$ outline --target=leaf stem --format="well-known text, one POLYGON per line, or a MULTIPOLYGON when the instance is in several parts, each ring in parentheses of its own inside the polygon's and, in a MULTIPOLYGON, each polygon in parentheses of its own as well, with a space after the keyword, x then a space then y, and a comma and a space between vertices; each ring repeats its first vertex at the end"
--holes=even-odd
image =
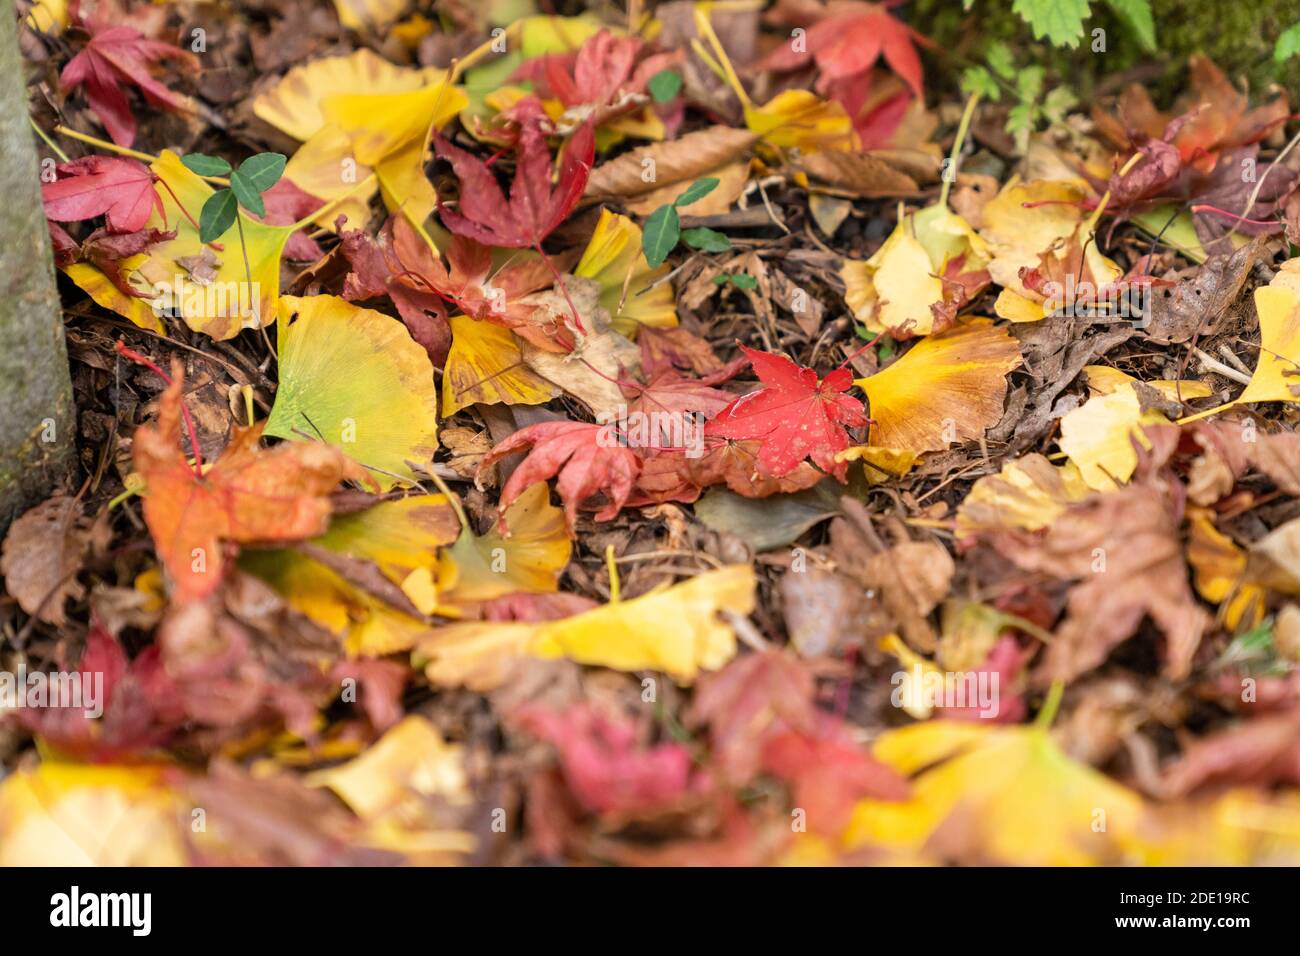
POLYGON ((1050 728, 1056 717, 1064 693, 1064 682, 1059 679, 1053 682, 1041 709, 1035 720, 1034 726, 1039 729, 1046 730, 1050 728))
POLYGON ((952 183, 955 181, 961 153, 980 96, 977 91, 969 97, 962 115, 949 159, 948 174, 944 176, 939 200, 939 206, 947 206, 948 197, 952 183))
MULTIPOLYGON (((114 350, 124 357, 153 371, 170 387, 173 381, 172 377, 161 369, 158 365, 146 356, 127 347, 122 339, 118 339, 114 350)), ((193 467, 196 477, 202 477, 203 462, 195 425, 187 405, 181 396, 180 405, 193 453, 194 461, 193 467)))
POLYGON ((37 134, 62 162, 66 163, 71 161, 67 155, 35 121, 29 114, 28 120, 30 124, 37 134))

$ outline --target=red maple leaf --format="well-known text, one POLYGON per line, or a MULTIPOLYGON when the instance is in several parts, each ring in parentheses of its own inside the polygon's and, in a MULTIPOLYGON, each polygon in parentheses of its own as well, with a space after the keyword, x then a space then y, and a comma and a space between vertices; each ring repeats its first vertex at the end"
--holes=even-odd
POLYGON ((646 91, 651 78, 684 58, 681 51, 646 55, 647 46, 641 38, 632 36, 618 37, 603 29, 586 40, 577 51, 545 54, 527 61, 512 74, 511 81, 525 80, 532 83, 535 91, 545 98, 559 100, 571 115, 590 116, 591 125, 596 127, 638 109, 650 101, 646 91))
POLYGON ((776 478, 794 471, 806 457, 824 471, 844 480, 846 464, 835 460, 835 454, 850 445, 845 428, 869 424, 861 401, 843 393, 853 384, 852 372, 846 367, 837 368, 820 381, 814 369, 802 367, 786 357, 741 346, 765 388, 737 398, 706 425, 705 435, 719 438, 764 440, 756 463, 761 470, 776 478))
POLYGON ((551 185, 551 158, 541 126, 543 115, 539 101, 533 97, 520 103, 535 103, 536 118, 522 123, 516 152, 517 165, 508 200, 487 164, 438 135, 433 139, 437 156, 450 161, 462 187, 456 210, 440 205, 441 220, 449 230, 491 247, 540 248, 541 242, 564 221, 583 195, 594 159, 594 132, 590 123, 584 123, 567 142, 557 185, 551 185))
POLYGON ((881 56, 917 100, 923 98, 923 69, 913 43, 924 40, 914 30, 889 14, 884 5, 853 0, 834 0, 826 5, 808 0, 781 0, 766 16, 770 22, 808 27, 800 45, 793 40, 780 44, 761 64, 778 72, 802 68, 814 60, 821 72, 816 82, 817 91, 842 103, 865 139, 870 132, 870 145, 882 144, 899 124, 910 98, 905 94, 888 96, 864 111, 872 92, 872 70, 881 56))
POLYGON ((557 489, 563 501, 570 529, 575 524, 578 504, 598 492, 604 492, 611 502, 596 515, 597 520, 606 521, 614 518, 628 498, 641 467, 641 460, 633 451, 618 444, 610 426, 580 422, 562 421, 540 423, 521 429, 497 445, 485 456, 480 465, 482 471, 509 454, 531 447, 531 452, 513 472, 500 493, 499 511, 503 514, 525 489, 535 483, 559 475, 557 489))
POLYGON ((762 766, 765 771, 787 782, 792 790, 792 803, 805 811, 809 828, 822 833, 839 833, 848 823, 857 802, 867 796, 882 800, 903 800, 908 794, 908 782, 893 769, 875 759, 870 752, 850 738, 848 725, 833 716, 818 714, 816 729, 811 733, 788 729, 778 730, 770 735, 762 750, 762 766))
POLYGON ((77 670, 84 694, 92 694, 97 700, 84 699, 85 707, 24 708, 18 712, 20 720, 30 731, 67 754, 85 760, 110 760, 161 744, 183 716, 175 684, 164 667, 157 643, 146 648, 132 661, 98 620, 92 617, 85 648, 77 670))
POLYGON ((657 807, 684 794, 690 783, 692 764, 690 752, 681 744, 663 743, 651 747, 637 746, 637 726, 630 721, 607 718, 589 704, 584 703, 561 712, 536 705, 524 706, 513 714, 515 722, 557 748, 565 781, 574 797, 589 810, 598 813, 633 813, 657 807))
POLYGON ((90 32, 91 38, 84 48, 66 64, 60 76, 60 84, 66 91, 84 85, 88 103, 116 144, 131 147, 136 133, 136 121, 124 90, 125 86, 137 86, 149 103, 162 109, 181 110, 192 108, 189 99, 170 90, 153 76, 150 67, 168 60, 175 60, 196 71, 200 68, 197 57, 173 45, 149 39, 132 27, 90 23, 83 19, 78 24, 90 32))
POLYGON ((403 216, 394 216, 382 227, 377 240, 362 230, 341 231, 341 250, 351 269, 344 282, 343 298, 356 302, 387 295, 392 301, 413 339, 424 348, 436 366, 441 367, 445 362, 451 342, 451 334, 442 297, 419 277, 427 261, 433 261, 427 244, 403 216))
POLYGON ((42 198, 47 219, 59 222, 79 221, 105 214, 109 231, 116 233, 134 233, 144 227, 154 209, 165 217, 164 207, 154 187, 158 177, 144 164, 134 159, 93 156, 55 165, 56 181, 42 184, 42 198))

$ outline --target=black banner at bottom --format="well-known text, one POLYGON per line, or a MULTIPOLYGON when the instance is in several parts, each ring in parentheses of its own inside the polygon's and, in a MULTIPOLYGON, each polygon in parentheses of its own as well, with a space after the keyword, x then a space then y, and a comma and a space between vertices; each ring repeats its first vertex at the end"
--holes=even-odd
POLYGON ((268 941, 266 934, 287 935, 293 943, 370 944, 399 932, 449 942, 467 932, 494 946, 515 936, 536 943, 541 932, 563 947, 567 940, 604 939, 611 946, 626 933, 667 932, 684 942, 694 935, 772 943, 773 933, 843 929, 876 943, 906 942, 963 929, 991 940, 1036 929, 1061 940, 1197 934, 1227 944, 1244 933, 1289 931, 1295 915, 1293 873, 1278 869, 937 870, 913 869, 636 870, 540 869, 371 869, 7 870, 1 877, 9 943, 40 936, 112 937, 114 942, 221 943, 268 941))

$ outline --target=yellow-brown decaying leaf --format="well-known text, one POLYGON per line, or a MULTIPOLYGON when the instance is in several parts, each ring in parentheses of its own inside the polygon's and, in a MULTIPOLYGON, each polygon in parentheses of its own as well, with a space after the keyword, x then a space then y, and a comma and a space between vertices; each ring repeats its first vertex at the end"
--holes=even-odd
POLYGON ((1266 602, 1266 589, 1247 581, 1248 556, 1245 551, 1215 527, 1211 511, 1201 508, 1191 508, 1188 514, 1189 533, 1187 544, 1187 560, 1193 571, 1193 582, 1198 594, 1207 601, 1219 607, 1223 622, 1230 631, 1254 628, 1263 618, 1266 602))
POLYGON ((1018 342, 1005 330, 984 319, 975 319, 946 333, 921 340, 903 356, 881 372, 855 382, 869 397, 869 413, 876 424, 871 427, 871 444, 919 453, 947 448, 950 443, 979 437, 1002 417, 1007 374, 1022 363, 1018 342))
MULTIPOLYGON (((752 132, 723 126, 716 126, 683 135, 675 140, 648 145, 625 153, 596 167, 589 178, 585 194, 587 198, 636 200, 655 191, 671 187, 676 188, 675 196, 697 179, 716 175, 717 171, 742 159, 760 138, 752 132), (653 170, 653 175, 647 176, 647 169, 653 170)), ((696 210, 692 206, 687 212, 694 214, 696 210)))
POLYGON ((954 532, 960 540, 978 532, 1012 528, 1034 531, 1049 525, 1072 503, 1081 500, 1090 493, 1076 466, 1069 463, 1062 467, 1053 466, 1043 455, 1030 454, 1006 463, 998 474, 985 476, 976 481, 958 508, 954 532))
POLYGON ((535 373, 524 362, 520 343, 513 333, 501 327, 463 315, 450 317, 452 342, 445 365, 442 387, 443 417, 448 417, 470 404, 542 404, 561 394, 561 389, 535 373))
MULTIPOLYGON (((1146 425, 1168 423, 1167 415, 1156 409, 1143 407, 1136 380, 1113 368, 1090 365, 1083 370, 1088 373, 1090 387, 1097 393, 1081 406, 1069 412, 1061 419, 1059 445, 1079 470, 1084 482, 1093 490, 1108 490, 1129 479, 1136 468, 1138 459, 1134 439, 1146 447, 1151 447, 1141 429, 1146 425)), ((1211 393, 1205 383, 1155 381, 1143 384, 1156 390, 1165 399, 1176 401, 1179 394, 1185 399, 1205 396, 1211 393)))

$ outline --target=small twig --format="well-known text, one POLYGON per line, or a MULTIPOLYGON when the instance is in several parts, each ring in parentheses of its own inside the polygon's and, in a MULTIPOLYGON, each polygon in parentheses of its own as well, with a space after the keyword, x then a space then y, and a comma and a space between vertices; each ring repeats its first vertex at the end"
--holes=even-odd
POLYGON ((1194 347, 1192 351, 1199 358, 1206 369, 1244 385, 1249 385, 1252 377, 1219 361, 1198 347, 1194 347))

